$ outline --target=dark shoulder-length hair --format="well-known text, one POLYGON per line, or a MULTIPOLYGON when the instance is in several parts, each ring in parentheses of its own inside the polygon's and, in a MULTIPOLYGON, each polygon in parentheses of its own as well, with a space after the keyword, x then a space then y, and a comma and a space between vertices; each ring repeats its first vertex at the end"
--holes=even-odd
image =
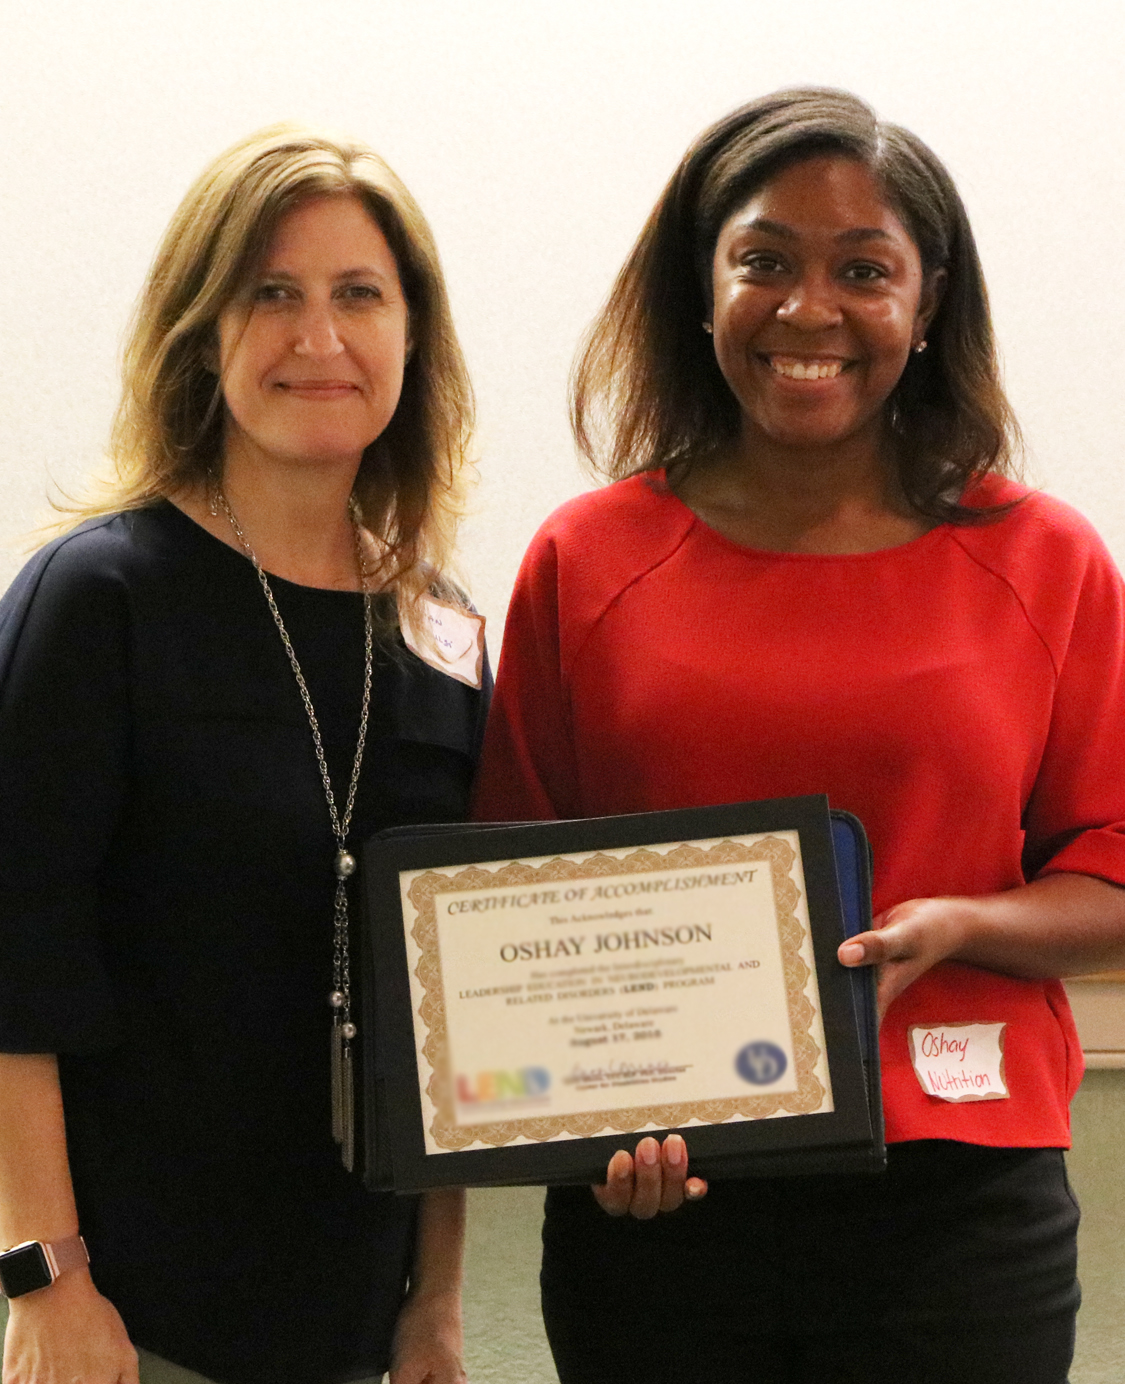
POLYGON ((970 522, 983 512, 959 502, 967 483, 986 472, 1012 473, 1020 442, 1018 426, 1002 388, 985 284, 967 214, 948 171, 928 147, 908 130, 879 121, 871 108, 853 94, 832 89, 804 88, 782 91, 752 102, 713 125, 692 144, 657 203, 584 342, 571 379, 571 411, 577 443, 595 470, 613 479, 663 467, 676 469, 714 454, 739 433, 739 406, 717 365, 711 339, 701 326, 711 315, 712 262, 719 233, 727 218, 778 172, 812 156, 836 154, 859 161, 872 172, 918 249, 924 274, 945 270, 944 296, 927 332, 928 350, 912 355, 887 404, 905 494, 917 512, 937 519, 970 522))
POLYGON ((124 353, 122 394, 111 441, 112 476, 94 500, 68 507, 71 519, 145 506, 207 483, 221 468, 224 418, 222 383, 215 370, 219 316, 254 279, 281 219, 309 198, 338 195, 357 198, 384 234, 394 255, 407 304, 412 347, 397 408, 383 433, 366 448, 353 489, 365 524, 382 542, 381 584, 409 598, 428 588, 449 561, 462 504, 474 415, 473 393, 453 323, 443 274, 432 232, 416 201, 386 162, 364 144, 298 126, 280 125, 261 130, 231 147, 203 172, 181 202, 158 250, 136 310, 124 353))

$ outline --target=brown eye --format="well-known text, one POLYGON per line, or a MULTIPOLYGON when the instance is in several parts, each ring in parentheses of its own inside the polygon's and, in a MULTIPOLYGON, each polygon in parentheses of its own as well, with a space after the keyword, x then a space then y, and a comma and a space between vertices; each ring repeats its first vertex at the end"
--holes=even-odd
POLYGON ((379 287, 373 284, 356 283, 347 285, 341 292, 339 296, 346 301, 358 303, 376 301, 382 298, 382 292, 379 287))
POLYGON ((742 266, 755 274, 766 276, 785 271, 786 266, 783 261, 776 255, 764 252, 757 252, 744 256, 741 261, 742 266))
POLYGON ((868 283, 887 277, 887 271, 881 266, 866 262, 850 265, 845 272, 845 277, 855 282, 868 283))

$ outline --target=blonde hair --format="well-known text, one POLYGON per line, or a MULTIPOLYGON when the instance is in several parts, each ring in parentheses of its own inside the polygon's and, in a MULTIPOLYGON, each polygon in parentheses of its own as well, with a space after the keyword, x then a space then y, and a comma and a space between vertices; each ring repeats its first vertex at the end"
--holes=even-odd
POLYGON ((459 518, 474 415, 473 393, 454 327, 436 245, 420 208, 393 170, 368 147, 295 126, 278 124, 244 138, 215 160, 190 188, 168 227, 135 310, 123 357, 123 390, 111 437, 112 480, 97 501, 72 507, 75 518, 143 507, 205 482, 222 457, 224 411, 220 382, 215 373, 218 317, 256 273, 282 217, 312 196, 349 195, 358 198, 385 236, 394 255, 407 304, 412 348, 397 409, 383 433, 366 448, 354 487, 365 524, 386 547, 379 580, 413 597, 429 586, 448 563, 459 518))

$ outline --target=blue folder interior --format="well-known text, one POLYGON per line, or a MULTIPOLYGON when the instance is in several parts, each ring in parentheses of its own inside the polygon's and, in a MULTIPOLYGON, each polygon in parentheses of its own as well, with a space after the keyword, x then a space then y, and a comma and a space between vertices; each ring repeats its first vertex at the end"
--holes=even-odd
POLYGON ((849 820, 833 816, 831 822, 837 876, 843 910, 845 935, 850 937, 868 929, 869 925, 864 907, 861 885, 860 854, 861 845, 849 820))
MULTIPOLYGON (((845 936, 850 937, 870 929, 869 871, 866 840, 859 836, 850 817, 832 814, 831 826, 837 877, 842 908, 845 936)), ((877 1050, 877 1024, 873 1001, 871 973, 866 969, 851 971, 854 1004, 862 1052, 873 1057, 877 1050)))

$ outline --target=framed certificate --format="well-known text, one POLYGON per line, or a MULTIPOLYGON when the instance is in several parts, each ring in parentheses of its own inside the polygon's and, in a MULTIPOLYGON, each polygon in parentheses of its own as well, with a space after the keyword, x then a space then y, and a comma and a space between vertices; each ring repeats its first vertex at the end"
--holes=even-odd
POLYGON ((603 1181, 609 1156, 646 1134, 683 1133, 693 1170, 712 1175, 759 1175, 881 1167, 884 1159, 871 973, 842 968, 834 955, 842 938, 870 924, 870 892, 866 842, 855 818, 831 815, 824 797, 808 797, 577 821, 398 829, 375 836, 364 849, 364 1027, 364 1137, 368 1182, 405 1191, 433 1186, 603 1181))

